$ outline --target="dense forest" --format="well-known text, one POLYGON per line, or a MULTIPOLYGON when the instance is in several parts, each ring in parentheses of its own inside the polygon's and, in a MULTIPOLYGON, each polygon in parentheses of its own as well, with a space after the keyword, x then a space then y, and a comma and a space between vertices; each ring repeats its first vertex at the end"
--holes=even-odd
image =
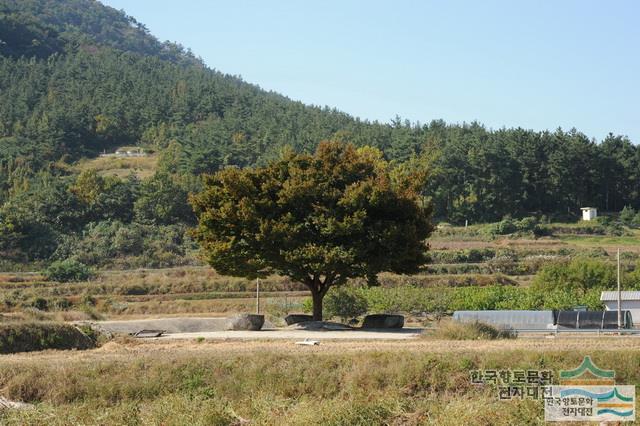
POLYGON ((312 151, 321 140, 334 139, 376 147, 397 164, 412 160, 429 168, 430 180, 423 193, 433 201, 435 218, 455 223, 489 221, 508 216, 546 215, 550 217, 575 217, 580 206, 591 205, 607 211, 618 211, 627 205, 640 208, 640 151, 627 137, 611 134, 599 143, 576 130, 534 131, 519 128, 492 130, 478 124, 448 124, 436 119, 426 124, 408 122, 397 117, 388 123, 364 121, 334 109, 305 105, 212 69, 182 46, 157 40, 136 19, 93 0, 0 0, 0 259, 16 264, 74 257, 94 266, 114 266, 116 259, 128 259, 122 266, 165 266, 188 261, 188 251, 194 247, 186 231, 193 223, 193 215, 187 202, 188 194, 199 189, 199 175, 231 166, 246 167, 265 164, 290 147, 298 151, 312 151), (160 159, 156 174, 148 178, 104 176, 90 170, 80 172, 72 166, 79 160, 134 144, 159 153, 160 159))

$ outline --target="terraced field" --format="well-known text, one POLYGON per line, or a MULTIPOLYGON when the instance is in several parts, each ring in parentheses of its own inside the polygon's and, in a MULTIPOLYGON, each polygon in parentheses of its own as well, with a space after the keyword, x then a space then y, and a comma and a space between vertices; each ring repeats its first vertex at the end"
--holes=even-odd
MULTIPOLYGON (((447 425, 468 424, 543 424, 542 402, 528 399, 500 402, 494 388, 471 386, 468 371, 477 368, 528 368, 541 365, 555 370, 576 366, 584 355, 591 355, 601 367, 614 368, 625 383, 638 384, 638 337, 573 338, 569 337, 497 340, 442 340, 437 331, 400 340, 334 339, 326 333, 318 346, 297 346, 298 334, 270 340, 205 340, 197 332, 187 339, 146 342, 119 336, 90 351, 47 351, 0 356, 0 394, 8 400, 34 404, 29 410, 0 410, 1 424, 168 424, 428 424, 447 425)), ((612 265, 618 245, 623 251, 623 271, 632 274, 639 259, 636 229, 624 229, 622 235, 593 234, 593 229, 574 224, 555 225, 547 235, 517 234, 491 235, 488 225, 439 229, 429 241, 431 261, 415 276, 380 274, 380 287, 367 289, 359 279, 349 284, 350 291, 366 300, 369 312, 403 312, 410 326, 431 327, 453 310, 470 306, 515 306, 533 295, 527 292, 543 268, 585 258, 599 265, 612 265)), ((71 283, 48 282, 38 273, 0 273, 0 322, 111 320, 188 317, 222 317, 256 310, 256 281, 221 276, 205 265, 179 268, 99 271, 92 281, 71 283)), ((306 288, 284 277, 273 276, 261 281, 260 307, 270 323, 278 326, 287 313, 304 311, 309 305, 306 288)))
MULTIPOLYGON (((478 225, 466 227, 440 227, 429 241, 431 261, 419 275, 380 274, 381 288, 362 292, 374 301, 377 309, 391 309, 405 313, 419 322, 428 321, 430 309, 443 309, 446 316, 448 307, 437 308, 438 297, 467 288, 471 291, 501 287, 528 288, 540 268, 555 262, 565 262, 578 257, 585 257, 612 264, 618 246, 623 250, 623 264, 625 271, 633 271, 640 256, 638 230, 626 229, 623 235, 592 235, 584 231, 601 232, 599 228, 592 229, 580 224, 550 224, 547 236, 536 237, 531 234, 493 235, 486 231, 490 225, 478 225)), ((105 319, 136 318, 148 316, 225 316, 240 312, 251 312, 255 310, 256 283, 245 279, 221 276, 206 266, 195 266, 166 269, 145 269, 126 271, 99 271, 96 278, 88 282, 70 283, 47 282, 37 273, 0 273, 0 312, 5 316, 70 320, 100 318, 105 319)), ((305 287, 284 277, 273 276, 261 281, 261 310, 277 324, 286 313, 304 311, 308 294, 305 287)), ((364 281, 354 280, 350 286, 364 287, 364 281)))

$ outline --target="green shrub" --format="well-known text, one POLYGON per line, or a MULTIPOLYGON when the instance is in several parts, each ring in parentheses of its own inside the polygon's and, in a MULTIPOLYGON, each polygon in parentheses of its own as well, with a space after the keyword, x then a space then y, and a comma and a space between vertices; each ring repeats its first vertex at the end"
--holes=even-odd
POLYGON ((94 343, 94 344, 98 345, 101 341, 105 339, 105 338, 102 333, 101 333, 89 325, 79 325, 78 328, 81 332, 91 339, 94 343))
POLYGON ((539 222, 537 218, 533 217, 525 217, 516 222, 515 225, 519 232, 535 232, 539 227, 539 222))
POLYGON ((625 206, 621 212, 620 213, 619 218, 621 222, 628 226, 634 225, 633 224, 635 216, 636 218, 637 212, 630 206, 625 206))
POLYGON ((180 224, 163 226, 159 225, 132 223, 128 224, 115 220, 107 220, 99 222, 91 223, 84 227, 81 237, 67 238, 59 247, 54 257, 59 259, 72 257, 87 265, 100 267, 121 268, 152 267, 168 267, 192 263, 195 259, 188 254, 187 250, 194 247, 194 243, 186 235, 187 227, 180 224))
POLYGON ((616 275, 615 266, 609 263, 598 260, 587 258, 577 258, 569 262, 552 263, 545 266, 538 272, 533 281, 532 287, 534 290, 543 292, 556 290, 571 291, 580 290, 584 296, 589 289, 602 289, 613 288, 616 282, 616 275))
POLYGON ((39 310, 43 311, 47 311, 49 308, 49 304, 47 299, 41 297, 37 297, 39 298, 36 298, 32 301, 31 306, 39 310))
MULTIPOLYGON (((484 287, 439 287, 421 288, 408 286, 391 288, 378 287, 357 289, 358 293, 366 300, 370 312, 383 313, 393 313, 397 312, 414 313, 426 312, 439 314, 459 310, 507 310, 570 309, 581 304, 593 310, 602 309, 602 304, 599 299, 599 289, 593 289, 583 293, 560 288, 552 290, 512 286, 492 285, 484 287)), ((307 312, 312 306, 309 300, 307 312)))
POLYGON ((452 293, 450 302, 448 307, 450 311, 461 310, 485 310, 508 309, 526 309, 525 305, 527 305, 526 290, 518 287, 502 286, 490 286, 488 287, 478 288, 470 287, 458 288, 452 293))
POLYGON ((519 220, 514 220, 510 216, 506 216, 499 222, 488 225, 485 229, 491 236, 500 235, 507 235, 517 233, 532 233, 537 236, 539 235, 543 235, 547 232, 545 227, 541 226, 539 220, 534 217, 526 217, 519 220))
POLYGON ((303 312, 308 313, 312 312, 313 310, 313 302, 311 298, 307 298, 303 300, 302 307, 303 312))
POLYGON ((456 290, 448 287, 432 288, 402 287, 389 288, 377 287, 358 290, 365 297, 370 312, 381 313, 412 312, 435 312, 442 313, 450 310, 452 293, 456 290))
POLYGON ((507 235, 516 232, 518 229, 514 220, 510 217, 504 217, 501 221, 496 223, 489 227, 490 234, 495 235, 507 235))
POLYGON ((366 298, 362 296, 362 294, 351 288, 337 287, 339 288, 332 288, 325 297, 323 305, 324 314, 329 318, 336 316, 341 318, 343 321, 347 321, 348 319, 355 318, 366 313, 368 309, 368 304, 366 298))
POLYGON ((93 271, 86 265, 74 259, 65 259, 67 260, 57 261, 54 262, 42 273, 48 281, 68 282, 79 281, 85 281, 93 277, 93 271))
POLYGON ((11 353, 43 350, 48 349, 87 349, 95 347, 94 341, 77 328, 72 325, 43 322, 37 323, 14 323, 0 324, 0 353, 6 354, 11 353))
POLYGON ((624 223, 620 221, 616 221, 610 216, 598 216, 596 219, 596 223, 599 224, 603 231, 602 234, 607 235, 621 236, 626 234, 626 232, 623 225, 624 223))

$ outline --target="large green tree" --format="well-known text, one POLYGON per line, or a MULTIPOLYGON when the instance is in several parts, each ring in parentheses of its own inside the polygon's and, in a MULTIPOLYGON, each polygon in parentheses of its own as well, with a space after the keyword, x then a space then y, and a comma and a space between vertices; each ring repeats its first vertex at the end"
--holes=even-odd
POLYGON ((249 169, 226 168, 206 178, 204 191, 193 197, 192 202, 199 221, 195 234, 206 254, 208 262, 220 273, 251 278, 275 273, 287 276, 306 285, 312 294, 314 320, 322 320, 322 300, 329 287, 344 284, 349 278, 364 277, 374 286, 378 272, 414 273, 425 261, 426 239, 432 231, 431 209, 417 194, 423 173, 394 170, 378 150, 366 147, 357 149, 354 145, 337 142, 322 142, 313 155, 288 153, 266 167, 249 169))

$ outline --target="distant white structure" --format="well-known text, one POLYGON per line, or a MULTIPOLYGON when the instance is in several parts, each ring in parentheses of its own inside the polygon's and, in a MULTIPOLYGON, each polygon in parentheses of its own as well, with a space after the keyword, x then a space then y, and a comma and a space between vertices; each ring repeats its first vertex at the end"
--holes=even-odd
POLYGON ((145 157, 149 154, 145 152, 143 148, 135 148, 133 149, 129 149, 127 150, 123 149, 119 149, 114 152, 116 153, 106 153, 100 154, 100 157, 121 157, 119 158, 126 157, 145 157))
MULTIPOLYGON (((621 310, 627 310, 631 312, 632 318, 634 324, 640 324, 640 291, 621 291, 621 310)), ((607 311, 617 311, 617 291, 603 291, 601 294, 601 299, 607 311)))
POLYGON ((581 207, 582 213, 582 217, 584 221, 589 221, 595 219, 597 216, 597 208, 593 207, 583 207, 582 209, 581 207))

